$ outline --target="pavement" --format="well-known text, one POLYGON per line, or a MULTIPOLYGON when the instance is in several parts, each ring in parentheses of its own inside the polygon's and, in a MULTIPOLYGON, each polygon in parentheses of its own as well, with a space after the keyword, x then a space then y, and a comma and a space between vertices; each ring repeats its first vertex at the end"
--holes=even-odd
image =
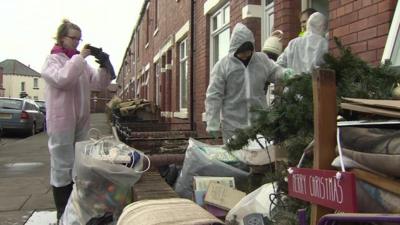
MULTIPOLYGON (((49 183, 50 165, 49 154, 47 146, 48 135, 44 132, 42 132, 33 136, 0 146, 0 225, 25 225, 28 221, 35 213, 40 212, 55 211, 51 188, 49 183)), ((103 135, 111 135, 111 127, 104 113, 100 113, 91 114, 91 126, 100 130, 103 135)))

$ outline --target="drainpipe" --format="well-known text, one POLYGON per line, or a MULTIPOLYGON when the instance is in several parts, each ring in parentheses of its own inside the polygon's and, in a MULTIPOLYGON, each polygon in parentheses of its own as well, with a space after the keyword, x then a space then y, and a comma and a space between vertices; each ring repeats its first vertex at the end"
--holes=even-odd
POLYGON ((194 73, 195 75, 194 68, 194 53, 195 49, 194 45, 195 29, 194 31, 195 25, 194 26, 195 20, 195 0, 191 0, 191 10, 190 27, 191 31, 190 32, 191 37, 190 38, 190 49, 191 47, 190 56, 190 69, 191 73, 190 82, 190 93, 191 91, 190 100, 190 127, 191 131, 195 131, 194 122, 194 88, 193 90, 194 84, 194 73))

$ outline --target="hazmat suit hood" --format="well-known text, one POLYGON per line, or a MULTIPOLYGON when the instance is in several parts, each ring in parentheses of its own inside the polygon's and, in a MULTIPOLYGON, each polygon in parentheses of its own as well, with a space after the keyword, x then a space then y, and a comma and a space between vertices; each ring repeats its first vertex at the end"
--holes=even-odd
POLYGON ((322 13, 317 12, 312 14, 309 18, 307 22, 307 30, 304 36, 296 38, 290 41, 282 54, 277 58, 277 63, 283 67, 292 69, 295 74, 308 73, 312 72, 313 69, 317 68, 324 63, 324 56, 328 51, 328 40, 324 37, 327 30, 327 19, 322 13))
POLYGON ((239 48, 241 46, 246 42, 251 42, 253 45, 254 48, 255 44, 255 40, 253 34, 250 29, 249 29, 244 25, 241 23, 237 23, 239 24, 236 24, 232 32, 230 44, 229 49, 229 55, 232 56, 234 55, 239 48))
POLYGON ((308 33, 315 34, 319 35, 324 36, 327 31, 327 18, 322 14, 318 12, 314 12, 309 18, 306 25, 307 29, 306 27, 308 33))

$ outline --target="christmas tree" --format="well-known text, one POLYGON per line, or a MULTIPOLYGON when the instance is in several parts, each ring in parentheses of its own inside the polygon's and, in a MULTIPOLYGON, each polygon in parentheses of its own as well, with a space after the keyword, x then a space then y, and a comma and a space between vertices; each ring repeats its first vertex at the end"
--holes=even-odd
MULTIPOLYGON (((291 198, 281 198, 287 194, 287 184, 284 179, 287 175, 286 169, 290 166, 295 166, 299 161, 305 148, 313 140, 313 104, 312 81, 311 74, 303 73, 283 82, 284 90, 274 94, 276 95, 272 105, 265 109, 252 109, 257 116, 252 122, 251 128, 236 131, 236 138, 231 141, 228 146, 231 150, 239 149, 248 144, 248 140, 255 140, 257 134, 263 135, 267 140, 272 142, 288 152, 288 160, 287 165, 277 169, 272 173, 266 174, 267 180, 276 180, 280 184, 275 195, 278 199, 273 215, 274 224, 297 224, 296 211, 300 208, 307 207, 307 203, 291 198)), ((342 97, 377 99, 392 99, 391 94, 394 87, 400 80, 400 74, 391 69, 389 64, 374 66, 369 65, 351 52, 351 49, 343 46, 336 37, 335 42, 339 50, 339 55, 335 56, 331 53, 326 54, 324 57, 326 63, 323 68, 334 70, 336 75, 337 93, 337 105, 340 105, 342 97)), ((304 167, 312 167, 312 161, 309 156, 303 164, 304 167)), ((338 106, 336 111, 346 119, 346 115, 342 113, 338 106)))

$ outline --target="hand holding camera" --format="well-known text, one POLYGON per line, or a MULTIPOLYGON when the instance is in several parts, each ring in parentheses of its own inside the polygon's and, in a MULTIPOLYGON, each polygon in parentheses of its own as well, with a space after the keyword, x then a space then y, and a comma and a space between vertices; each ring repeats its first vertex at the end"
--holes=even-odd
POLYGON ((94 56, 96 58, 96 62, 99 63, 99 64, 101 68, 105 68, 111 75, 112 79, 115 79, 116 77, 113 67, 109 59, 109 55, 107 53, 103 52, 102 48, 98 48, 90 45, 89 44, 85 46, 85 49, 89 49, 90 51, 90 55, 94 56))
POLYGON ((89 49, 90 51, 90 55, 94 56, 96 59, 96 63, 97 61, 100 65, 101 66, 106 62, 104 61, 108 60, 109 56, 107 53, 103 52, 102 48, 98 48, 90 45, 89 44, 85 46, 85 49, 89 49))

